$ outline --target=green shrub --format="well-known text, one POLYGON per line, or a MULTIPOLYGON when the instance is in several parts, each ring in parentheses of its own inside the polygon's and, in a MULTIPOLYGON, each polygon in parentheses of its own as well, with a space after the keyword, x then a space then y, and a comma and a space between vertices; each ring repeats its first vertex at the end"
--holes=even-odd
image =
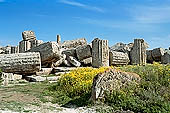
POLYGON ((134 112, 149 113, 156 113, 160 112, 165 113, 169 113, 170 111, 170 65, 163 65, 156 63, 152 64, 154 65, 138 66, 131 66, 119 67, 119 69, 126 71, 134 72, 140 75, 142 79, 140 84, 137 86, 132 86, 128 88, 123 88, 119 91, 114 91, 111 93, 106 92, 105 101, 105 103, 111 106, 115 109, 122 110, 120 109, 126 110, 130 110, 134 112))

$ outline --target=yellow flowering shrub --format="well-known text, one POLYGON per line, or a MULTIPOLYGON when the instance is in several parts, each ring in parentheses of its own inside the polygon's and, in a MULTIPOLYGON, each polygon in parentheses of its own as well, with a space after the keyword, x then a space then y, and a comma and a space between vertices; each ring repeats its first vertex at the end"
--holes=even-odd
POLYGON ((99 73, 103 72, 109 67, 94 68, 88 67, 86 68, 78 68, 75 70, 70 71, 69 73, 61 75, 61 77, 58 83, 58 88, 62 88, 62 90, 64 90, 67 94, 68 95, 72 97, 73 96, 75 96, 85 94, 90 92, 91 90, 91 88, 94 76, 98 74, 99 73))

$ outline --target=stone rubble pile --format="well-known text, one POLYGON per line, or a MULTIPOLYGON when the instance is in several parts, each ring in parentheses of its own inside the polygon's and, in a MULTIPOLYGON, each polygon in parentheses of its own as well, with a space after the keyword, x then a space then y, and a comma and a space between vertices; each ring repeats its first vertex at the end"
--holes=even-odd
POLYGON ((119 65, 126 65, 130 64, 141 65, 146 65, 146 63, 151 63, 155 61, 161 62, 164 64, 170 64, 170 50, 165 50, 162 48, 158 48, 151 50, 147 50, 148 44, 142 39, 134 39, 133 43, 126 44, 122 43, 118 43, 109 48, 108 40, 102 40, 96 37, 92 42, 88 44, 85 38, 81 38, 73 40, 64 41, 62 44, 61 40, 61 36, 57 34, 57 41, 45 42, 36 39, 35 32, 31 31, 23 31, 22 34, 22 41, 20 41, 18 46, 12 46, 0 47, 0 68, 3 72, 8 73, 12 73, 16 74, 27 75, 34 74, 40 76, 40 75, 55 74, 56 72, 54 71, 56 67, 78 67, 91 66, 96 68, 104 66, 119 65))

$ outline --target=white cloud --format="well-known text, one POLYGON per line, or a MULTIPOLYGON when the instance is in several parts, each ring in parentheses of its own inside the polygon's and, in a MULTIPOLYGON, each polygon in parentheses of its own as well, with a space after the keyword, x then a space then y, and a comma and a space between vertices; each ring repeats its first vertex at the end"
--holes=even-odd
POLYGON ((79 7, 90 10, 100 12, 104 13, 103 12, 105 11, 101 8, 97 7, 88 5, 78 2, 66 0, 60 0, 60 2, 66 4, 74 6, 79 7))
POLYGON ((0 2, 5 2, 5 0, 0 0, 0 2))
POLYGON ((170 23, 170 16, 169 14, 170 10, 170 6, 136 6, 132 8, 130 8, 129 12, 130 10, 130 14, 133 20, 140 23, 158 23, 156 24, 161 23, 170 23))

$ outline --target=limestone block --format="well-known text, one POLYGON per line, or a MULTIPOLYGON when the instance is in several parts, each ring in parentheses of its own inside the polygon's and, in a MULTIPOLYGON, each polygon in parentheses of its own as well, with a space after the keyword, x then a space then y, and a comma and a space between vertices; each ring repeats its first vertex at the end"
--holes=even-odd
POLYGON ((91 66, 92 64, 92 57, 88 57, 90 58, 83 59, 81 62, 82 65, 85 66, 91 66))
POLYGON ((170 64, 170 49, 168 53, 167 51, 161 58, 161 62, 164 64, 170 64))
POLYGON ((80 46, 76 48, 76 52, 78 60, 82 60, 87 58, 92 57, 92 49, 90 45, 83 45, 85 46, 80 46))
POLYGON ((38 72, 36 72, 36 75, 40 76, 44 75, 48 75, 52 72, 53 68, 40 68, 42 69, 38 72))
POLYGON ((164 55, 165 51, 163 48, 156 48, 152 50, 152 56, 155 62, 156 61, 161 61, 161 57, 164 55))
POLYGON ((86 45, 87 45, 87 42, 85 38, 82 38, 74 40, 64 41, 61 45, 61 47, 64 48, 75 48, 79 46, 86 45))
POLYGON ((47 42, 45 43, 44 43, 40 45, 29 50, 28 52, 40 52, 41 58, 41 60, 42 64, 55 62, 59 60, 60 58, 60 54, 61 56, 59 47, 57 43, 58 42, 47 42))
POLYGON ((92 66, 94 67, 98 67, 96 68, 104 66, 109 66, 109 53, 108 40, 101 40, 97 38, 93 40, 92 43, 92 66))
POLYGON ((32 40, 36 40, 35 32, 33 31, 24 31, 23 33, 22 31, 22 36, 24 41, 32 40))
POLYGON ((109 69, 103 73, 101 73, 95 76, 93 80, 92 91, 91 99, 94 101, 95 101, 99 98, 105 97, 104 96, 104 92, 106 91, 110 92, 114 90, 119 90, 123 87, 125 87, 131 84, 137 84, 141 80, 140 76, 134 73, 120 71, 113 69, 109 69))
POLYGON ((76 67, 80 67, 81 65, 81 63, 74 57, 70 56, 69 55, 68 60, 72 65, 76 67))
POLYGON ((153 63, 154 59, 153 61, 152 52, 152 50, 146 50, 147 58, 147 62, 149 63, 153 63))
POLYGON ((29 53, 25 53, 11 54, 5 55, 7 54, 1 54, 0 57, 0 70, 1 68, 3 72, 10 73, 14 73, 25 74, 34 73, 40 70, 41 69, 41 65, 40 54, 37 52, 31 52, 29 53))
POLYGON ((62 54, 65 54, 67 56, 71 56, 76 57, 76 49, 75 48, 72 48, 68 49, 64 50, 63 49, 62 54))
POLYGON ((110 65, 126 65, 130 62, 128 54, 126 53, 114 51, 111 50, 109 53, 109 59, 110 65))
POLYGON ((18 46, 12 46, 11 49, 11 54, 19 53, 19 49, 18 46))
POLYGON ((117 43, 111 47, 110 48, 111 51, 115 51, 127 53, 132 50, 130 49, 133 47, 133 43, 125 44, 121 42, 119 43, 117 43))
POLYGON ((44 43, 43 42, 42 40, 33 40, 29 41, 31 42, 31 48, 39 46, 39 45, 44 43))

